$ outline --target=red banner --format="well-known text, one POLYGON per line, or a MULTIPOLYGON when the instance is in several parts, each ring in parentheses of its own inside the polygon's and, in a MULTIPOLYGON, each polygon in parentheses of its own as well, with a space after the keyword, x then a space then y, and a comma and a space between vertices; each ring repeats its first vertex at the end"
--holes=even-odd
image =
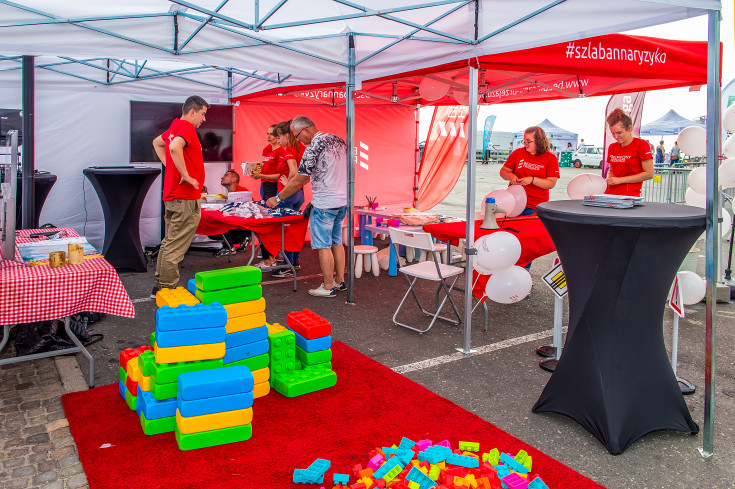
MULTIPOLYGON (((605 113, 605 119, 615 108, 620 108, 633 119, 633 133, 635 137, 639 137, 641 124, 643 105, 645 96, 645 92, 630 93, 613 95, 608 102, 605 113)), ((615 141, 610 132, 609 128, 605 125, 603 152, 602 177, 606 177, 608 172, 609 166, 607 159, 607 154, 609 146, 615 141)))

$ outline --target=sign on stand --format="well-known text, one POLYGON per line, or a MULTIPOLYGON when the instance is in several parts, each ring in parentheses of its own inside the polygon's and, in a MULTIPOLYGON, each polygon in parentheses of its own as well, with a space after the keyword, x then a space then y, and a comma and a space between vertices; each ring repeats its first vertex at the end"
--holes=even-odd
POLYGON ((557 260, 551 270, 542 277, 543 281, 547 284, 558 297, 563 298, 567 293, 567 283, 561 264, 561 263, 557 260))
POLYGON ((679 317, 684 318, 685 316, 685 311, 683 301, 683 292, 679 286, 678 281, 678 273, 674 281, 671 295, 669 305, 671 308, 679 317))

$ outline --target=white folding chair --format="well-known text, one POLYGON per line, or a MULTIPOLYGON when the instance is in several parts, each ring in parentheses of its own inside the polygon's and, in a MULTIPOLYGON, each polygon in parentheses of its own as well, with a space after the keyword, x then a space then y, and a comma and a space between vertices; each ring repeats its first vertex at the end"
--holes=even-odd
POLYGON ((462 320, 459 312, 450 294, 460 274, 464 272, 463 268, 441 263, 437 257, 438 252, 435 248, 431 235, 421 231, 408 231, 390 227, 389 230, 392 243, 396 248, 397 256, 400 246, 412 247, 418 250, 425 250, 430 253, 433 259, 406 266, 399 266, 399 271, 403 273, 409 284, 409 288, 400 303, 393 316, 394 324, 422 333, 427 332, 438 318, 454 324, 460 324, 462 320), (422 305, 413 287, 419 278, 433 281, 439 283, 437 294, 443 289, 445 296, 434 313, 426 310, 422 305), (421 311, 432 319, 428 327, 422 330, 397 321, 397 316, 410 293, 413 295, 421 311), (441 316, 440 313, 448 298, 456 315, 457 320, 441 316), (446 281, 454 276, 451 285, 446 281), (413 276, 413 280, 408 279, 413 276))

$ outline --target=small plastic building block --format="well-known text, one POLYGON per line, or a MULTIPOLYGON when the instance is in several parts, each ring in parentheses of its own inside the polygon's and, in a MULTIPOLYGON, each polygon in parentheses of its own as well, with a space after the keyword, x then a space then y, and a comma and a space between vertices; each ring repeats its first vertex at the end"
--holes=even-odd
POLYGON ((155 357, 152 366, 152 372, 150 375, 153 381, 159 384, 176 383, 180 375, 186 372, 190 372, 206 370, 210 370, 223 367, 222 359, 205 360, 164 364, 155 363, 155 357))
POLYGON ((524 450, 520 450, 517 455, 513 458, 527 468, 530 473, 532 466, 532 457, 524 450))
POLYGON ((503 484, 510 489, 527 489, 528 485, 527 481, 519 475, 515 473, 510 473, 502 478, 503 484))
POLYGON ((431 441, 432 440, 424 439, 416 443, 416 446, 419 451, 422 451, 429 447, 433 445, 431 441))
POLYGON ((380 467, 374 472, 374 478, 382 478, 392 470, 398 468, 400 473, 403 468, 403 466, 400 462, 397 457, 391 457, 380 467))
POLYGON ((137 395, 138 399, 137 403, 136 410, 145 415, 148 420, 157 419, 176 416, 176 399, 169 399, 161 401, 156 400, 150 392, 143 391, 139 386, 137 395))
POLYGON ((447 447, 438 445, 434 445, 429 447, 423 451, 419 452, 418 457, 418 461, 426 461, 432 464, 440 462, 445 461, 448 456, 452 454, 451 449, 447 447))
POLYGON ((464 451, 475 452, 479 452, 479 443, 473 442, 461 441, 460 440, 458 445, 460 450, 464 451))
POLYGON ((463 467, 470 468, 479 467, 479 463, 478 458, 461 455, 455 454, 453 453, 446 458, 446 463, 463 467))
POLYGON ((502 453, 499 458, 500 462, 506 466, 511 470, 520 474, 528 474, 528 469, 509 455, 506 453, 502 453))
POLYGON ((427 489, 436 486, 437 484, 419 469, 414 466, 410 471, 406 477, 406 480, 415 482, 423 489, 427 489))
POLYGON ((487 462, 494 466, 498 465, 499 461, 500 454, 498 448, 494 448, 486 453, 482 454, 482 461, 487 462))
POLYGON ((230 347, 226 348, 225 354, 223 358, 223 364, 227 365, 230 363, 267 353, 269 349, 269 342, 264 338, 263 340, 244 344, 240 346, 230 347))
POLYGON ((329 322, 307 308, 301 311, 293 311, 287 315, 287 326, 305 339, 309 340, 331 335, 331 326, 329 322))
POLYGON ((227 334, 224 340, 228 349, 246 344, 268 339, 268 327, 264 325, 259 327, 237 332, 227 334))
POLYGON ((367 467, 373 469, 377 469, 383 463, 384 459, 383 455, 377 454, 371 458, 368 463, 367 467))
POLYGON ((254 378, 248 367, 240 366, 205 371, 188 372, 180 375, 178 379, 178 395, 182 400, 189 401, 242 393, 251 392, 254 384, 254 378))
POLYGON ((256 300, 262 298, 262 289, 261 285, 249 285, 247 286, 239 287, 213 291, 202 291, 198 289, 195 294, 196 298, 204 304, 218 303, 223 305, 236 303, 256 300))
POLYGON ((308 468, 307 470, 313 471, 322 475, 324 475, 328 471, 331 466, 331 461, 324 459, 316 459, 308 468))
POLYGON ((289 372, 296 370, 295 347, 295 332, 288 330, 283 331, 270 334, 268 338, 271 375, 270 382, 273 387, 277 376, 286 374, 289 372))
POLYGON ((270 393, 271 387, 270 382, 266 381, 259 383, 255 384, 253 391, 253 396, 255 399, 266 396, 270 393))
POLYGON ((176 307, 181 305, 192 306, 199 302, 193 294, 183 287, 177 287, 173 289, 165 288, 158 291, 155 298, 157 307, 167 306, 172 307, 176 307))
POLYGON ((222 359, 226 352, 226 347, 224 342, 211 344, 169 347, 159 347, 156 343, 154 346, 155 359, 158 364, 162 364, 186 362, 205 360, 222 359))
POLYGON ((179 449, 183 451, 188 450, 220 445, 249 440, 252 435, 252 425, 248 424, 243 426, 238 426, 197 433, 185 434, 181 434, 176 428, 175 436, 179 449))
POLYGON ((528 484, 528 489, 549 489, 549 488, 540 477, 536 477, 532 482, 528 484))
POLYGON ((387 482, 389 482, 392 480, 402 472, 402 467, 398 466, 396 466, 391 469, 385 474, 381 477, 387 482))
POLYGON ((180 433, 185 434, 196 433, 249 424, 253 421, 253 410, 251 406, 250 408, 235 410, 190 417, 183 417, 177 409, 175 413, 176 424, 180 433))
POLYGON ((156 343, 160 347, 170 347, 185 346, 209 344, 225 342, 227 335, 225 325, 219 327, 171 331, 160 331, 156 327, 156 343))
POLYGON ((171 432, 175 431, 176 423, 175 416, 163 418, 153 419, 151 420, 147 419, 143 413, 140 414, 140 422, 144 435, 153 435, 171 432))
POLYGON ((310 393, 336 385, 337 379, 336 372, 318 367, 308 367, 303 370, 297 371, 293 371, 277 375, 273 386, 279 393, 287 397, 293 397, 310 393))
POLYGON ((349 480, 349 474, 333 473, 333 483, 336 484, 344 485, 348 484, 349 480))
POLYGON ((297 333, 295 333, 295 337, 296 345, 306 352, 314 352, 331 348, 332 340, 331 336, 325 336, 309 340, 303 337, 297 333))
POLYGON ((235 362, 229 363, 226 367, 241 366, 245 366, 249 368, 252 372, 269 366, 270 362, 269 355, 267 354, 262 354, 252 357, 248 358, 235 362))
POLYGON ((197 304, 193 306, 179 306, 174 308, 166 306, 159 308, 156 312, 156 331, 174 331, 190 329, 214 328, 224 326, 227 321, 227 317, 226 310, 219 304, 214 304, 210 303, 207 305, 201 304, 197 304))
POLYGON ((231 268, 214 270, 199 272, 195 274, 195 284, 196 288, 202 291, 212 291, 239 287, 258 284, 262 281, 262 269, 252 266, 241 266, 231 268))
POLYGON ((177 408, 181 415, 187 417, 199 416, 214 413, 244 409, 251 407, 253 403, 254 396, 252 391, 248 392, 223 396, 187 401, 177 397, 177 408))
POLYGON ((332 357, 332 353, 331 348, 329 349, 321 350, 313 352, 308 352, 297 346, 296 347, 296 357, 302 364, 309 365, 316 365, 331 361, 332 357))
POLYGON ((225 304, 224 306, 227 312, 228 320, 233 318, 255 314, 264 313, 266 309, 266 300, 262 297, 252 301, 247 301, 229 304, 225 304))
POLYGON ((264 312, 257 313, 229 318, 226 325, 226 330, 228 334, 232 334, 250 329, 258 328, 266 325, 266 316, 264 312))

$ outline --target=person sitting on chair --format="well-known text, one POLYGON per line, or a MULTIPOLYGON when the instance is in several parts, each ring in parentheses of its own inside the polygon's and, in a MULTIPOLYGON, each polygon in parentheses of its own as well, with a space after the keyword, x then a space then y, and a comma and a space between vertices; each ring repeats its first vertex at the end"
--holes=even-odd
MULTIPOLYGON (((224 237, 229 246, 223 249, 222 252, 230 253, 229 248, 234 248, 236 244, 239 244, 239 248, 244 250, 252 239, 252 234, 250 230, 236 229, 232 229, 220 235, 208 236, 211 239, 218 240, 224 237)), ((227 170, 221 178, 221 185, 226 189, 227 193, 232 192, 249 191, 246 187, 240 185, 240 175, 233 170, 227 170)))

